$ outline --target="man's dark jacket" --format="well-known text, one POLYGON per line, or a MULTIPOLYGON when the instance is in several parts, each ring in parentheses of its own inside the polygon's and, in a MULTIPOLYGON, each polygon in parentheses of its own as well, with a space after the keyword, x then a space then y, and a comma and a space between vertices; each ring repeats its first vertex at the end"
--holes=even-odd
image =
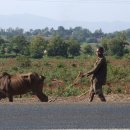
POLYGON ((102 84, 100 85, 105 85, 106 84, 107 70, 107 65, 106 58, 104 57, 99 58, 98 56, 98 58, 95 64, 94 63, 94 67, 91 71, 87 72, 91 75, 92 75, 92 81, 95 82, 102 84))

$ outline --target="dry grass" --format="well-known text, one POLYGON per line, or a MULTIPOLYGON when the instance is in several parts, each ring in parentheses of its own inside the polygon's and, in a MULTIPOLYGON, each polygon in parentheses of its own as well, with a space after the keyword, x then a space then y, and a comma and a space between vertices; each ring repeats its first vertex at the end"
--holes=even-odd
MULTIPOLYGON (((60 104, 69 103, 85 103, 85 104, 89 103, 88 98, 89 97, 88 94, 80 97, 78 96, 62 97, 58 97, 57 100, 56 100, 53 102, 49 102, 46 104, 50 103, 48 104, 55 103, 62 103, 60 104)), ((110 95, 105 95, 107 102, 105 103, 130 103, 130 95, 128 94, 108 94, 110 95)), ((21 104, 30 104, 41 103, 38 99, 38 98, 34 96, 32 97, 24 98, 26 97, 20 98, 14 98, 14 102, 12 103, 9 102, 7 98, 6 99, 2 99, 0 102, 0 104, 11 104, 15 103, 18 104, 16 103, 21 104)), ((95 97, 92 103, 101 103, 101 102, 97 95, 95 95, 95 97)), ((52 99, 55 99, 55 97, 49 97, 50 101, 52 99)))

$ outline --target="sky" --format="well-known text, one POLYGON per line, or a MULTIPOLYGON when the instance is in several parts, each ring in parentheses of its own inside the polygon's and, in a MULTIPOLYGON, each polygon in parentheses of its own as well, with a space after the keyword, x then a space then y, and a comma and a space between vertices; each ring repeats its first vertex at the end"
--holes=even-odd
POLYGON ((41 16, 49 18, 60 21, 85 21, 90 22, 95 21, 93 22, 101 21, 105 21, 110 22, 117 21, 130 22, 130 0, 0 0, 0 15, 5 15, 24 14, 29 14, 41 16))

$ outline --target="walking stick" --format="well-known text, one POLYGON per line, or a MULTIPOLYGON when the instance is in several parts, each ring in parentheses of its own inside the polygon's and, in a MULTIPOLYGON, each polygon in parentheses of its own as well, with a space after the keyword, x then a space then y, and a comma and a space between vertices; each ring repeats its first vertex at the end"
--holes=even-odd
POLYGON ((74 80, 72 84, 69 86, 73 86, 77 85, 78 82, 82 77, 83 79, 82 75, 83 77, 83 72, 80 72, 80 70, 77 76, 74 80))
MULTIPOLYGON (((71 86, 69 87, 77 85, 78 81, 82 78, 83 72, 81 72, 79 71, 78 75, 77 75, 72 84, 68 85, 71 86)), ((54 100, 49 100, 49 102, 53 102, 56 101, 59 96, 56 96, 54 100)), ((62 93, 63 94, 65 91, 62 92, 62 93)))

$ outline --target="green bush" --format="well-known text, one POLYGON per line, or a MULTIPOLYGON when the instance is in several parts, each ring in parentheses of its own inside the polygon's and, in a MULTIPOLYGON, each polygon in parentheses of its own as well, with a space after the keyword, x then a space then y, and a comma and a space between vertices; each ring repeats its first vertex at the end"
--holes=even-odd
POLYGON ((109 94, 112 93, 112 89, 110 87, 106 87, 106 85, 103 89, 105 93, 105 94, 109 94))
POLYGON ((12 70, 17 71, 18 71, 18 67, 12 67, 12 70))
POLYGON ((123 79, 127 77, 128 75, 128 71, 126 71, 126 68, 118 66, 114 66, 109 64, 108 66, 107 79, 109 82, 122 80, 123 79))
POLYGON ((123 93, 123 88, 119 86, 119 88, 118 86, 115 90, 116 93, 123 93))
POLYGON ((62 63, 61 63, 57 65, 57 68, 65 68, 65 65, 62 63))
POLYGON ((76 88, 75 87, 70 85, 70 86, 67 87, 65 93, 64 91, 63 96, 67 97, 70 96, 76 96, 80 94, 80 92, 81 94, 80 89, 76 88))

